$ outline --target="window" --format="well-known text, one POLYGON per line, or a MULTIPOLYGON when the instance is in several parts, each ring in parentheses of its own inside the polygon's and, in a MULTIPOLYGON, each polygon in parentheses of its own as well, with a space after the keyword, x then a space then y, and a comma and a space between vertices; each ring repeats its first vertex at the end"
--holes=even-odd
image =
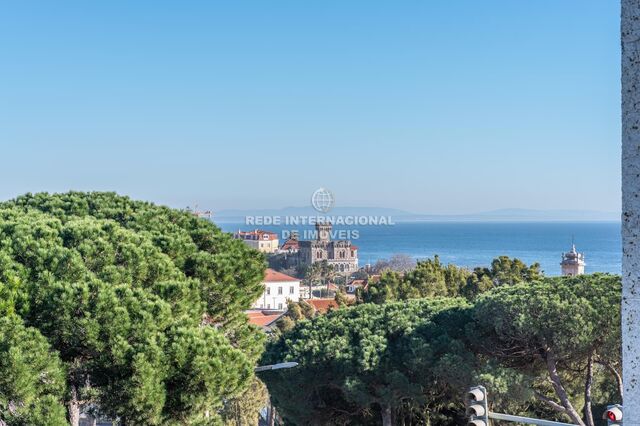
POLYGON ((270 309, 270 304, 267 304, 267 309, 270 309))
POLYGON ((290 286, 290 290, 289 294, 293 294, 295 293, 295 289, 294 286, 290 286))
POLYGON ((278 305, 278 310, 282 310, 283 309, 283 305, 284 304, 280 303, 278 305))
POLYGON ((279 287, 278 288, 278 295, 282 295, 283 294, 283 290, 281 286, 279 287))
POLYGON ((267 287, 266 290, 266 295, 270 295, 270 287, 267 287))

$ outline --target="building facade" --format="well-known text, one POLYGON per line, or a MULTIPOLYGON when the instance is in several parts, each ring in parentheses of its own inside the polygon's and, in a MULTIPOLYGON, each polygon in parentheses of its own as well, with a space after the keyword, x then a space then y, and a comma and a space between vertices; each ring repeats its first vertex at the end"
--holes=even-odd
POLYGON ((264 289, 263 293, 257 301, 253 304, 252 308, 255 309, 281 311, 287 311, 287 302, 290 300, 296 302, 300 300, 300 280, 282 273, 276 271, 272 269, 267 269, 265 273, 265 277, 263 281, 264 289))
POLYGON ((274 253, 278 251, 279 247, 279 242, 278 235, 273 232, 256 229, 252 231, 242 231, 238 230, 234 235, 234 238, 242 240, 249 246, 263 253, 274 253))
POLYGON ((571 251, 562 254, 562 260, 560 264, 563 276, 575 276, 584 274, 586 264, 584 258, 584 254, 577 252, 575 245, 573 243, 571 251))
POLYGON ((298 242, 298 256, 299 264, 303 266, 310 266, 318 262, 326 261, 333 266, 336 273, 347 274, 358 270, 358 247, 352 244, 350 240, 331 240, 331 233, 332 225, 329 223, 316 223, 316 228, 317 236, 316 240, 303 240, 298 242))

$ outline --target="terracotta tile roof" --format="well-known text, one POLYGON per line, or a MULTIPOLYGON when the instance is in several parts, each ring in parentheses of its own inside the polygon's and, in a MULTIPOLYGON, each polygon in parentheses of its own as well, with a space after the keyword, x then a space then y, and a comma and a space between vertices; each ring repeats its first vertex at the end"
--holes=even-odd
POLYGON ((336 301, 332 299, 309 299, 304 301, 311 305, 317 311, 321 313, 325 313, 331 308, 337 309, 338 305, 336 301))
POLYGON ((287 239, 289 240, 285 241, 281 247, 281 250, 298 250, 299 248, 299 241, 295 239, 287 239))
POLYGON ((351 246, 351 250, 358 250, 358 246, 352 245, 351 246))
POLYGON ((295 278, 268 268, 265 272, 264 282, 296 282, 301 280, 295 278))
POLYGON ((276 313, 272 314, 263 312, 258 310, 258 311, 253 310, 251 311, 245 311, 249 319, 249 323, 263 328, 268 327, 277 321, 285 313, 276 313))
POLYGON ((355 279, 348 284, 351 286, 364 286, 365 284, 365 280, 363 279, 355 279))
POLYGON ((240 239, 255 240, 278 240, 278 234, 270 231, 256 229, 251 231, 243 231, 239 230, 234 234, 236 238, 240 239), (266 236, 268 238, 263 238, 266 236))

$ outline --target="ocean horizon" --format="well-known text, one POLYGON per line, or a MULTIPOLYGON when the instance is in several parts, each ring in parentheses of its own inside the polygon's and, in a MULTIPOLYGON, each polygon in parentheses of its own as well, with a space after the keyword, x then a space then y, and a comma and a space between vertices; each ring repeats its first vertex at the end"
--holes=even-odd
MULTIPOLYGON (((448 222, 413 221, 384 226, 334 226, 335 235, 340 238, 350 238, 358 248, 360 266, 388 258, 395 254, 406 254, 417 260, 439 256, 442 262, 468 268, 490 265, 491 261, 501 255, 518 258, 528 264, 538 262, 547 276, 560 276, 560 263, 562 253, 570 250, 573 240, 578 251, 585 254, 586 273, 602 272, 621 274, 621 245, 620 222, 448 222)), ((299 231, 301 240, 313 236, 313 226, 297 226, 293 228, 279 225, 262 226, 248 225, 242 222, 213 221, 224 231, 250 230, 258 228, 278 233, 281 239, 293 230, 299 231)))

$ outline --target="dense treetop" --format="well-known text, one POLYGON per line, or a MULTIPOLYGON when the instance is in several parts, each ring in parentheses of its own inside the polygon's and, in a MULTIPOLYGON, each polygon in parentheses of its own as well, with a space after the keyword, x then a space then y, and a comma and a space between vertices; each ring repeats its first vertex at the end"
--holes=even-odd
MULTIPOLYGON (((443 425, 461 424, 464 420, 463 395, 467 385, 484 384, 489 390, 494 408, 512 413, 572 422, 576 424, 594 425, 594 410, 602 410, 606 404, 620 401, 619 369, 620 365, 620 277, 606 274, 536 279, 530 282, 514 279, 525 274, 518 265, 513 276, 503 275, 503 282, 469 301, 463 298, 437 297, 410 297, 400 302, 365 303, 308 319, 300 318, 267 345, 264 362, 280 359, 296 360, 301 363, 299 369, 263 376, 275 402, 290 424, 419 424, 443 425)), ((411 275, 446 291, 446 269, 434 262, 423 264, 421 273, 411 275)))
POLYGON ((262 362, 269 363, 281 359, 299 361, 300 365, 294 371, 263 375, 276 404, 284 416, 295 424, 378 424, 382 418, 386 424, 391 424, 393 415, 403 404, 423 400, 422 389, 425 384, 439 377, 442 383, 434 392, 447 392, 458 380, 451 374, 445 379, 447 369, 460 360, 441 354, 448 353, 457 345, 448 334, 448 327, 455 327, 441 313, 447 309, 463 310, 467 307, 462 299, 422 299, 408 303, 368 304, 337 310, 310 320, 302 320, 291 330, 269 346, 262 362), (436 337, 431 340, 417 337, 417 333, 436 337))
POLYGON ((219 230, 215 225, 188 213, 129 199, 112 193, 28 194, 0 205, 0 313, 20 316, 25 325, 39 331, 65 366, 66 376, 65 400, 73 424, 79 405, 96 401, 106 414, 120 417, 125 423, 146 424, 213 422, 224 399, 236 394, 249 384, 253 365, 262 348, 262 338, 248 323, 243 313, 262 291, 261 281, 265 264, 262 256, 219 230))
POLYGON ((406 300, 418 298, 440 296, 456 297, 461 296, 471 300, 479 294, 499 286, 536 281, 544 277, 537 263, 528 266, 518 259, 512 259, 506 256, 501 256, 493 260, 490 268, 476 268, 472 271, 450 264, 443 264, 437 255, 432 259, 421 260, 412 268, 406 268, 401 271, 390 269, 383 269, 380 280, 370 283, 367 289, 359 292, 359 300, 366 303, 382 303, 395 300, 406 300))
POLYGON ((20 319, 14 315, 0 318, 0 419, 9 425, 39 425, 62 426, 67 424, 64 407, 60 404, 64 391, 64 372, 62 364, 44 337, 34 328, 25 327, 20 319))

